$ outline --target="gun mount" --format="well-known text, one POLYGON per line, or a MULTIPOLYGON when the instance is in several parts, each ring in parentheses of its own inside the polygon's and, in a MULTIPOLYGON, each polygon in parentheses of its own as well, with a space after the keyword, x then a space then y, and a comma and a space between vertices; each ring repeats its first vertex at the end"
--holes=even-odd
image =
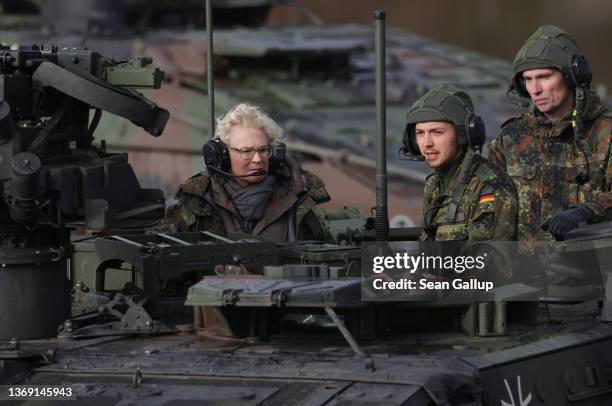
POLYGON ((159 69, 147 67, 152 61, 147 58, 117 61, 86 49, 75 48, 63 49, 48 45, 12 49, 0 45, 0 181, 2 185, 0 204, 0 258, 3 268, 0 278, 0 338, 36 338, 54 335, 58 324, 70 315, 67 259, 71 253, 69 229, 79 227, 102 230, 110 227, 139 228, 154 225, 164 213, 164 194, 156 189, 141 189, 125 154, 108 154, 103 144, 99 147, 94 146, 94 132, 104 110, 128 119, 154 136, 160 135, 168 118, 168 112, 157 106, 132 88, 159 88, 164 75, 159 69))
MULTIPOLYGON (((5 363, 0 380, 20 382, 19 365, 37 365, 29 383, 42 384, 50 382, 72 385, 80 400, 93 396, 115 396, 133 400, 139 391, 148 390, 165 399, 181 391, 181 399, 203 400, 214 393, 214 399, 232 399, 246 387, 255 404, 296 404, 306 399, 326 405, 332 396, 351 403, 363 398, 374 403, 413 404, 497 405, 521 384, 524 396, 538 397, 534 404, 570 405, 580 401, 593 406, 609 400, 609 383, 598 376, 611 359, 609 353, 611 326, 596 321, 597 303, 559 303, 557 293, 543 288, 529 291, 496 287, 494 294, 504 293, 502 300, 492 297, 485 302, 447 305, 430 300, 407 303, 364 302, 360 294, 361 278, 355 277, 364 259, 364 247, 336 246, 310 242, 276 244, 246 239, 233 240, 205 233, 157 234, 108 236, 76 243, 73 280, 81 280, 96 290, 115 290, 124 281, 133 281, 141 291, 128 296, 153 299, 158 295, 157 309, 168 309, 177 291, 177 278, 187 282, 204 278, 189 289, 188 301, 193 307, 194 324, 178 332, 160 326, 136 303, 121 295, 97 308, 97 314, 79 316, 64 324, 61 336, 84 341, 9 342, 0 354, 5 363), (111 315, 118 319, 111 324, 85 326, 87 319, 94 316, 109 323, 111 315), (344 349, 336 327, 359 356, 344 349), (143 385, 135 387, 124 382, 131 374, 143 385), (546 365, 551 373, 538 374, 534 365, 546 365), (48 348, 55 349, 55 359, 48 359, 48 348), (119 266, 118 261, 129 262, 133 267, 119 266), (545 292, 555 303, 539 296, 545 292), (234 337, 220 337, 218 332, 228 333, 234 337), (137 340, 127 337, 138 333, 137 340)), ((585 229, 550 253, 550 260, 571 265, 559 256, 579 257, 596 254, 603 272, 609 268, 609 231, 601 229, 591 244, 592 233, 585 229)), ((590 263, 560 275, 574 278, 579 268, 591 273, 596 271, 590 263)), ((542 272, 557 272, 545 263, 542 272)))

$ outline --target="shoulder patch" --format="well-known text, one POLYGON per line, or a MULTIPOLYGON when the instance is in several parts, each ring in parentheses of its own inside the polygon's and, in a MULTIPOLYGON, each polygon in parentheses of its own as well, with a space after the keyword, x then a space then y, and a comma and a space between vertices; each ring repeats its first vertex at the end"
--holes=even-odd
POLYGON ((208 187, 210 183, 210 177, 197 174, 188 179, 181 184, 177 193, 177 195, 182 194, 189 194, 193 195, 202 196, 208 187))
POLYGON ((496 198, 495 193, 488 193, 490 194, 485 194, 480 196, 479 200, 479 204, 494 202, 496 198))
POLYGON ((305 182, 305 185, 308 190, 313 189, 321 187, 325 187, 325 186, 322 180, 316 175, 308 171, 304 170, 302 170, 305 182))

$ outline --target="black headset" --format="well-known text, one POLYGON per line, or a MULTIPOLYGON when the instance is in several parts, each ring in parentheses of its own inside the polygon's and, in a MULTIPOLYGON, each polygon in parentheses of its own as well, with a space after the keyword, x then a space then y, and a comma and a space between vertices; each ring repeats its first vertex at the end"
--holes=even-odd
MULTIPOLYGON (((467 116, 464 125, 455 125, 455 130, 457 135, 460 148, 465 149, 469 147, 480 152, 485 141, 486 135, 485 124, 481 117, 471 112, 467 116)), ((401 151, 405 155, 411 156, 418 160, 422 160, 423 158, 416 140, 416 123, 410 123, 406 125, 403 135, 401 151)))
MULTIPOLYGON (((592 79, 592 71, 587 58, 581 54, 573 54, 571 57, 571 62, 568 67, 565 67, 560 70, 568 86, 572 89, 582 86, 589 87, 592 79)), ((531 98, 526 88, 522 74, 524 72, 520 72, 513 77, 511 87, 509 93, 515 91, 520 97, 527 98, 531 98)))
MULTIPOLYGON (((233 176, 230 172, 231 168, 231 161, 228 146, 218 138, 216 137, 211 139, 203 145, 202 152, 206 168, 208 169, 210 175, 218 175, 233 176)), ((271 144, 272 150, 269 160, 269 173, 273 175, 280 173, 284 166, 286 153, 286 145, 281 142, 274 142, 271 144)))

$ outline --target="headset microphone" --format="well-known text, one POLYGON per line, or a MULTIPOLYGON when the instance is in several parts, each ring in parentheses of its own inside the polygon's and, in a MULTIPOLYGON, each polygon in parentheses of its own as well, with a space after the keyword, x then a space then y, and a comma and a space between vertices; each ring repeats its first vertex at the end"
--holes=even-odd
MULTIPOLYGON (((243 178, 248 177, 263 176, 267 175, 267 172, 263 170, 260 170, 256 172, 246 175, 235 175, 229 172, 227 172, 213 166, 211 166, 210 169, 221 174, 225 176, 236 178, 243 178)), ((208 167, 205 162, 204 164, 201 173, 205 176, 209 176, 211 175, 208 167)))
POLYGON ((399 158, 400 160, 419 161, 424 161, 425 157, 421 155, 414 155, 404 146, 402 146, 398 151, 399 158))

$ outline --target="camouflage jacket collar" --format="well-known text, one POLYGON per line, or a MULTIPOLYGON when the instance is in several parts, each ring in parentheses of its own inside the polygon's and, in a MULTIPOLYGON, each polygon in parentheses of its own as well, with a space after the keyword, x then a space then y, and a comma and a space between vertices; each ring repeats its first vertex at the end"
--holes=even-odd
POLYGON ((448 183, 443 184, 442 176, 441 176, 440 171, 436 171, 431 175, 435 176, 436 184, 435 182, 436 187, 433 193, 433 197, 437 198, 442 194, 449 198, 453 198, 456 193, 462 194, 462 190, 458 190, 457 185, 460 180, 461 175, 463 172, 467 178, 473 173, 475 168, 480 163, 480 156, 474 153, 470 153, 471 158, 469 160, 469 164, 465 158, 468 157, 468 153, 464 153, 460 159, 458 164, 453 164, 451 171, 447 176, 448 183), (464 170, 466 163, 470 166, 464 170))
POLYGON ((435 171, 439 187, 441 190, 445 190, 449 185, 454 183, 455 178, 458 176, 458 172, 460 172, 460 168, 463 164, 465 156, 465 152, 461 152, 463 153, 459 156, 452 162, 444 168, 435 171))
MULTIPOLYGON (((527 117, 529 123, 533 126, 550 128, 550 131, 547 131, 546 135, 553 137, 558 137, 568 128, 572 125, 572 118, 571 114, 559 120, 550 120, 533 105, 527 117)), ((583 118, 585 122, 593 121, 607 111, 606 107, 601 102, 598 96, 594 91, 590 90, 587 94, 587 102, 583 118)))
POLYGON ((587 104, 585 109, 584 118, 585 121, 592 121, 596 119, 606 112, 607 108, 602 104, 598 95, 594 91, 590 90, 587 94, 587 104))

